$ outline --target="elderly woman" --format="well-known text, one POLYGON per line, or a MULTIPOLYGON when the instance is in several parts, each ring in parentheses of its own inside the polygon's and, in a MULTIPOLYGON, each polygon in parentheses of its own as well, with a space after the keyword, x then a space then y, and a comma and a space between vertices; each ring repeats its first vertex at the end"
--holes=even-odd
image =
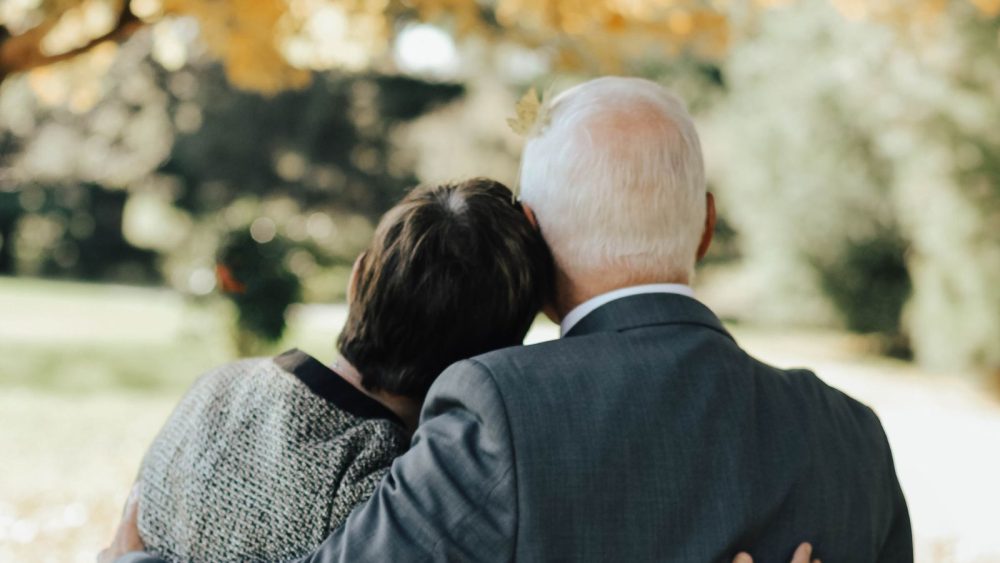
POLYGON ((478 178, 463 183, 417 188, 382 218, 370 247, 356 261, 349 293, 349 315, 338 341, 340 358, 329 367, 297 349, 273 358, 242 360, 204 374, 180 402, 144 458, 137 481, 139 500, 138 529, 147 549, 170 561, 226 562, 287 559, 309 552, 345 519, 355 505, 367 499, 396 456, 405 451, 423 398, 438 374, 449 364, 490 350, 520 344, 553 283, 551 258, 538 232, 504 185, 478 178))

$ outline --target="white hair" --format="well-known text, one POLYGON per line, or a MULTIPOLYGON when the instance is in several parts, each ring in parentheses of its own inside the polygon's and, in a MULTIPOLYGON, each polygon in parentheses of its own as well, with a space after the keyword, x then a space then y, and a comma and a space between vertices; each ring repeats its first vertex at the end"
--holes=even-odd
POLYGON ((691 280, 706 213, 704 164, 698 134, 682 100, 663 87, 651 81, 636 78, 606 77, 580 84, 554 99, 538 132, 528 140, 522 156, 520 180, 521 199, 533 208, 543 233, 560 268, 572 276, 615 275, 614 281, 627 283, 634 280, 685 281, 691 280))

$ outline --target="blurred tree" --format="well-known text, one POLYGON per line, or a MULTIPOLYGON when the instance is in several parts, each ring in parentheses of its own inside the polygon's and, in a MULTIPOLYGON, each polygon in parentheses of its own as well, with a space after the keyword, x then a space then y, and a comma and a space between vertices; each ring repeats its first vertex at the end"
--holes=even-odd
POLYGON ((824 258, 813 257, 810 263, 819 275, 819 286, 840 314, 847 329, 856 332, 880 335, 882 349, 889 354, 907 357, 911 356, 910 345, 901 325, 901 312, 911 292, 911 279, 904 260, 908 245, 901 237, 897 228, 884 231, 877 231, 862 239, 850 237, 840 243, 840 252, 835 256, 824 258))
POLYGON ((122 226, 127 194, 120 190, 109 190, 92 182, 76 185, 50 186, 48 192, 52 203, 42 210, 64 228, 60 229, 61 235, 47 247, 51 250, 41 254, 37 273, 43 276, 90 280, 111 280, 136 284, 148 284, 162 281, 157 263, 157 254, 147 249, 138 248, 125 239, 122 226))
POLYGON ((234 85, 267 93, 304 86, 311 80, 309 71, 336 68, 359 69, 385 53, 399 20, 430 19, 447 25, 457 34, 498 35, 533 46, 548 46, 558 51, 560 59, 569 64, 614 64, 617 52, 636 54, 653 48, 675 52, 688 47, 719 53, 728 39, 726 16, 701 0, 675 0, 664 5, 653 2, 619 6, 611 2, 582 3, 565 0, 550 0, 541 3, 506 0, 490 4, 469 1, 439 0, 359 2, 330 2, 319 0, 232 0, 209 2, 202 0, 47 0, 35 5, 15 5, 0 13, 0 78, 76 57, 107 42, 121 42, 141 27, 151 26, 162 43, 167 66, 182 66, 186 55, 170 36, 177 17, 190 16, 198 22, 200 34, 207 48, 225 64, 227 74, 234 85))
POLYGON ((298 277, 287 268, 287 261, 295 247, 293 243, 270 232, 261 232, 261 227, 232 231, 226 237, 219 250, 216 268, 220 290, 234 305, 237 312, 234 319, 233 334, 234 345, 240 356, 260 355, 269 352, 271 347, 281 339, 286 327, 285 315, 289 306, 301 299, 301 283, 298 277))
POLYGON ((0 93, 0 215, 0 252, 10 273, 71 276, 120 281, 149 281, 149 265, 159 264, 166 279, 177 288, 203 295, 211 290, 211 267, 222 233, 247 226, 260 216, 272 220, 285 235, 308 250, 291 263, 297 274, 310 273, 307 298, 336 298, 345 269, 370 234, 371 223, 416 181, 412 161, 397 152, 392 142, 394 128, 464 93, 462 85, 367 73, 321 73, 306 89, 281 92, 270 98, 233 88, 219 65, 209 60, 193 61, 185 71, 169 72, 150 60, 155 41, 142 35, 123 45, 101 78, 76 91, 44 85, 41 96, 31 83, 49 80, 44 74, 13 77, 0 93), (112 265, 140 259, 143 268, 119 268, 112 265), (316 275, 330 267, 341 268, 336 276, 316 275), (73 101, 88 91, 82 112, 73 101), (113 202, 115 221, 105 222, 99 218, 110 213, 113 202), (120 246, 108 247, 114 230, 120 246), (90 256, 90 248, 109 250, 90 256))
POLYGON ((143 284, 161 281, 154 252, 136 247, 126 240, 122 231, 122 218, 127 194, 119 190, 109 190, 94 183, 38 184, 20 185, 18 192, 0 190, 0 236, 4 237, 0 251, 0 273, 102 281, 113 281, 143 284))
MULTIPOLYGON (((0 168, 0 275, 12 275, 15 271, 13 244, 16 225, 23 212, 22 206, 19 200, 18 193, 3 181, 2 168, 0 168)), ((0 154, 5 154, 17 150, 18 146, 15 137, 0 127, 0 154)))
POLYGON ((733 53, 724 68, 730 93, 710 118, 720 196, 740 233, 747 265, 761 282, 751 317, 822 324, 836 314, 849 329, 886 335, 889 345, 898 348, 901 334, 909 337, 918 360, 937 369, 1000 369, 1000 153, 995 94, 1000 77, 1000 61, 995 53, 1000 21, 984 19, 968 5, 951 5, 930 39, 902 48, 889 29, 862 21, 846 22, 822 0, 803 1, 761 19, 758 32, 733 53))
MULTIPOLYGON (((75 57, 105 43, 122 41, 142 26, 152 26, 161 43, 161 60, 174 69, 184 65, 185 47, 176 40, 175 17, 195 17, 205 44, 223 63, 234 85, 264 92, 305 86, 310 80, 309 70, 324 70, 336 67, 354 69, 364 67, 384 52, 400 20, 417 19, 445 24, 456 34, 498 37, 553 51, 557 64, 599 71, 615 70, 624 59, 656 53, 672 55, 688 50, 719 56, 726 50, 733 27, 739 30, 752 21, 758 9, 792 3, 796 0, 756 0, 732 3, 701 0, 585 0, 494 0, 488 3, 469 0, 385 0, 360 2, 309 0, 45 0, 10 4, 0 11, 0 80, 9 75, 75 57)), ((947 2, 936 0, 830 0, 846 17, 878 19, 904 26, 922 25, 945 14, 947 2)), ((1000 12, 999 0, 964 0, 991 18, 1000 12)))
POLYGON ((983 20, 966 10, 951 6, 938 43, 922 43, 912 54, 888 52, 880 68, 889 69, 875 89, 886 90, 891 99, 879 105, 878 117, 886 125, 878 137, 879 148, 893 161, 897 180, 894 187, 894 200, 904 232, 912 245, 906 261, 914 281, 914 294, 905 311, 904 322, 911 335, 918 359, 928 365, 945 371, 968 366, 988 369, 1000 377, 1000 128, 1000 107, 997 103, 997 86, 1000 82, 1000 58, 995 54, 1000 28, 999 19, 983 20))
POLYGON ((21 207, 14 192, 0 191, 0 275, 14 275, 13 237, 16 224, 22 213, 21 207))
POLYGON ((196 214, 215 214, 239 198, 249 195, 292 198, 305 209, 323 207, 358 213, 374 221, 417 182, 406 162, 393 155, 391 133, 395 127, 461 95, 465 89, 457 84, 429 83, 409 77, 366 74, 319 74, 311 85, 303 90, 281 92, 269 100, 257 94, 234 90, 214 67, 182 79, 196 85, 172 106, 177 124, 186 126, 185 120, 195 120, 199 127, 179 134, 169 159, 159 171, 182 180, 175 205, 196 214))

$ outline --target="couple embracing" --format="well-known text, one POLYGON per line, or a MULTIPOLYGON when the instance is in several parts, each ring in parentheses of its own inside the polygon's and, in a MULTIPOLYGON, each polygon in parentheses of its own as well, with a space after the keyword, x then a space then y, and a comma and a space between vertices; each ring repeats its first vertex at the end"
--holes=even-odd
MULTIPOLYGON (((203 375, 186 395, 148 451, 113 545, 100 558, 120 563, 282 561, 787 561, 801 541, 812 545, 825 562, 912 562, 911 527, 885 435, 873 412, 805 370, 779 370, 749 357, 689 288, 695 264, 710 247, 716 211, 707 193, 699 137, 683 103, 656 83, 628 78, 598 78, 562 93, 550 107, 523 150, 519 201, 501 184, 483 179, 415 189, 381 220, 371 246, 357 260, 349 289, 349 317, 337 343, 341 357, 330 367, 294 349, 275 358, 244 360, 203 375), (561 325, 561 339, 531 346, 519 346, 536 314, 540 311, 561 325)), ((809 560, 811 547, 802 545, 795 560, 809 560)))

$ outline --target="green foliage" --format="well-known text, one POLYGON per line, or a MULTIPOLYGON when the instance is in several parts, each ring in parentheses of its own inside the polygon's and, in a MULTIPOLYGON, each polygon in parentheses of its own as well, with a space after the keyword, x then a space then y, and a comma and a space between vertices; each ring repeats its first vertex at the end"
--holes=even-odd
POLYGON ((828 263, 811 262, 819 275, 820 288, 840 314, 847 329, 862 333, 877 333, 883 336, 883 343, 886 351, 906 354, 906 340, 900 336, 900 320, 904 305, 911 293, 911 282, 904 258, 907 247, 896 232, 883 233, 878 231, 872 237, 857 241, 848 241, 841 254, 828 263))
POLYGON ((0 274, 18 274, 95 281, 149 284, 162 282, 155 253, 131 244, 123 235, 122 220, 127 194, 121 190, 109 189, 87 181, 79 184, 63 183, 21 185, 18 192, 0 192, 0 274))
POLYGON ((218 65, 195 57, 184 70, 169 73, 151 59, 150 37, 140 35, 125 44, 105 77, 92 77, 103 88, 92 110, 78 112, 44 102, 25 75, 6 81, 0 95, 0 275, 34 275, 131 283, 165 282, 178 289, 201 296, 210 291, 211 269, 224 233, 250 224, 255 218, 267 218, 302 251, 288 260, 291 271, 309 280, 304 297, 327 301, 342 293, 346 269, 370 235, 374 220, 416 182, 411 161, 392 144, 394 128, 464 93, 462 85, 375 74, 318 73, 308 88, 267 97, 233 88, 218 65))
POLYGON ((237 311, 234 333, 237 350, 242 356, 263 353, 267 348, 280 340, 286 328, 286 311, 291 304, 300 300, 302 289, 300 280, 285 264, 294 246, 286 240, 277 237, 262 243, 255 240, 249 229, 242 229, 229 234, 219 251, 217 270, 222 291, 235 306, 237 311))
POLYGON ((212 214, 224 209, 238 199, 251 195, 273 198, 288 197, 299 203, 304 210, 334 207, 345 212, 359 213, 374 221, 417 182, 411 170, 392 154, 391 133, 396 126, 462 94, 463 87, 453 84, 433 84, 398 76, 325 74, 317 76, 311 86, 303 90, 283 92, 271 98, 235 89, 227 82, 220 69, 211 66, 182 80, 175 76, 170 80, 178 98, 170 109, 175 118, 183 121, 185 114, 198 114, 199 128, 181 133, 160 172, 181 180, 176 205, 197 214, 212 214))

